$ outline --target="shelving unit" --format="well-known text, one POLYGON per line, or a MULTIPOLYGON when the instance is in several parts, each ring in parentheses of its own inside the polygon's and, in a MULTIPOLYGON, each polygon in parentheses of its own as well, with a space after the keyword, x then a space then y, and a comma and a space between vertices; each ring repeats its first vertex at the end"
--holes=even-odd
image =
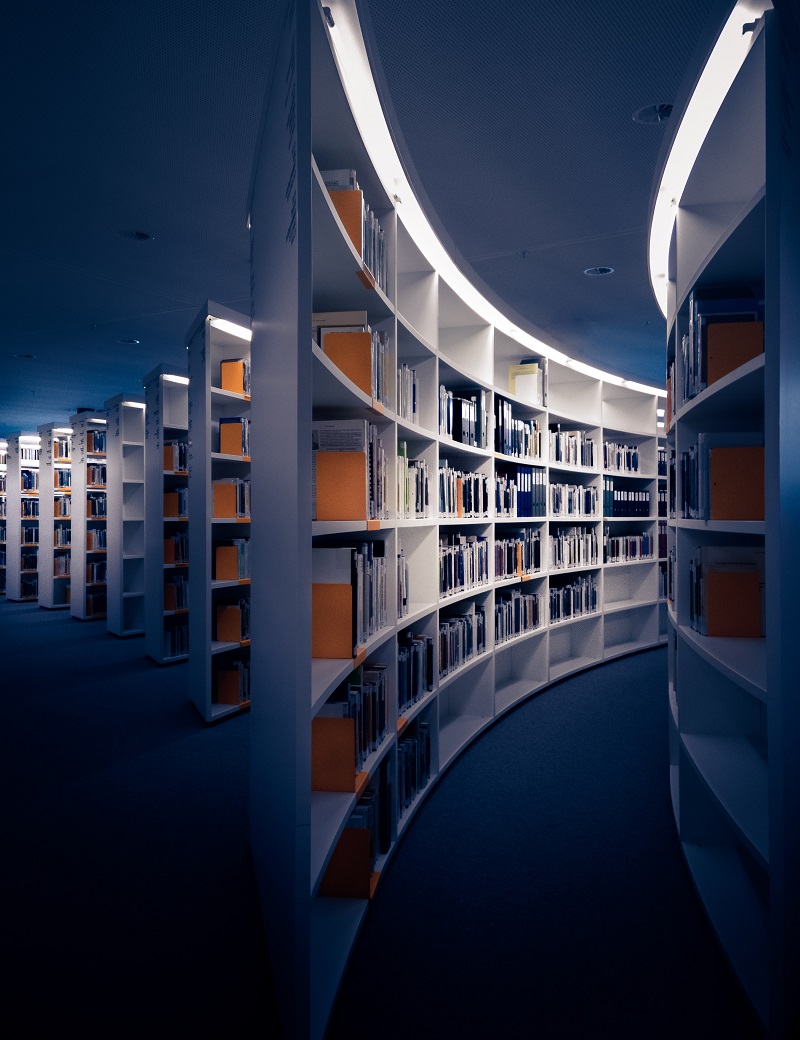
POLYGON ((7 508, 7 472, 8 444, 6 440, 0 440, 0 595, 5 596, 6 592, 6 561, 7 557, 6 536, 7 508))
POLYGON ((188 377, 185 371, 161 364, 145 377, 145 562, 145 637, 147 654, 160 665, 188 659, 188 593, 186 587, 189 575, 188 506, 188 377))
POLYGON ((49 423, 39 427, 40 444, 39 549, 39 605, 48 609, 67 609, 70 605, 71 541, 71 510, 72 496, 71 473, 71 442, 72 428, 64 423, 49 423))
POLYGON ((39 470, 40 440, 38 434, 17 434, 8 439, 6 478, 6 596, 8 601, 37 601, 38 595, 39 497, 38 474, 39 470))
POLYGON ((143 395, 118 395, 104 402, 107 427, 108 485, 107 490, 108 511, 107 532, 108 593, 107 630, 118 637, 144 636, 145 520, 145 467, 144 460, 145 404, 143 395))
POLYGON ((83 411, 72 416, 70 420, 72 431, 71 580, 70 611, 72 617, 81 620, 105 619, 107 612, 107 527, 108 515, 107 490, 106 419, 101 412, 83 411))
POLYGON ((250 623, 249 508, 237 500, 238 482, 250 482, 250 332, 247 317, 209 301, 186 334, 189 366, 189 509, 193 524, 189 559, 193 591, 189 627, 189 662, 191 698, 205 721, 212 722, 250 707, 250 623))
MULTIPOLYGON (((800 261, 799 132, 785 114, 800 105, 796 35, 780 7, 750 27, 751 47, 697 158, 678 207, 670 277, 667 358, 673 404, 666 441, 670 459, 670 498, 674 500, 667 533, 672 592, 668 607, 670 776, 674 812, 681 844, 698 893, 743 988, 771 1038, 795 1035, 799 1010, 797 982, 800 960, 800 850, 796 839, 800 796, 797 747, 800 730, 795 646, 799 617, 797 594, 800 517, 796 493, 796 463, 800 424, 797 406, 800 261), (749 298, 763 302, 763 352, 724 365, 731 370, 713 379, 711 335, 701 340, 709 371, 692 395, 694 329, 713 329, 714 317, 699 321, 709 299, 749 298), (744 448, 751 453, 731 481, 724 470, 733 452, 744 448), (764 476, 757 471, 758 441, 764 444, 764 476)), ((757 322, 744 329, 740 319, 713 332, 733 351, 733 335, 758 336, 757 322)))
MULTIPOLYGON (((321 9, 315 1, 292 6, 278 54, 274 81, 283 84, 267 105, 251 200, 253 392, 269 421, 253 424, 253 573, 270 577, 252 586, 252 731, 253 848, 287 1034, 321 1038, 348 955, 386 861, 431 784, 483 730, 516 704, 567 674, 660 642, 657 548, 657 392, 626 386, 543 348, 541 356, 468 303, 428 259, 404 221, 403 207, 384 190, 354 124, 321 9), (312 313, 353 312, 387 335, 398 388, 417 378, 416 414, 403 394, 382 405, 337 367, 311 335, 312 313), (364 198, 381 222, 389 267, 385 291, 373 285, 341 201, 326 190, 322 171, 354 169, 364 198), (387 616, 366 634, 352 633, 348 606, 331 607, 340 594, 348 605, 353 548, 383 577, 387 616), (650 496, 638 514, 603 518, 603 442, 635 445, 641 465, 633 472, 612 473, 623 488, 650 496), (542 430, 542 451, 523 458, 493 440, 493 416, 542 430), (585 465, 550 456, 549 431, 559 425, 592 437, 596 455, 585 465), (368 448, 321 439, 312 451, 311 425, 339 419, 373 426, 368 448), (509 366, 538 359, 547 363, 546 397, 518 396, 509 385, 509 366), (603 561, 604 526, 653 544, 650 555, 606 565, 603 561), (362 484, 368 472, 385 473, 388 501, 384 516, 366 509, 362 484), (397 657, 415 643, 425 665, 410 699, 397 657), (556 569, 549 563, 554 538, 567 553, 582 553, 586 533, 595 538, 598 554, 556 569), (472 580, 442 588, 439 562, 461 552, 472 580), (348 716, 347 702, 369 704, 358 717, 387 721, 368 741, 348 716), (377 810, 374 861, 360 848, 357 821, 377 810), (423 478, 427 467, 430 508, 417 510, 414 495, 396 493, 423 478), (461 420, 480 422, 488 414, 488 439, 462 431, 461 420), (423 773, 408 783, 408 762, 423 762, 423 773), (499 477, 507 510, 495 509, 499 477), (335 634, 340 647, 314 655, 335 634), (448 404, 447 392, 476 404, 448 404), (329 484, 331 472, 349 474, 333 486, 329 484), (566 506, 577 495, 590 508, 566 506), (439 479, 447 486, 447 500, 440 503, 439 479)), ((348 4, 337 8, 336 23, 354 13, 348 4)))

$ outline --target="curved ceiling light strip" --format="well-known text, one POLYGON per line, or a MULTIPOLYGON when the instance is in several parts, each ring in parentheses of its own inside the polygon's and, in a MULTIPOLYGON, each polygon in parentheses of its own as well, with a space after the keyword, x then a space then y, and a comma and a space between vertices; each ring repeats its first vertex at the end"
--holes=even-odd
POLYGON ((354 0, 331 0, 326 6, 330 8, 333 24, 328 19, 327 26, 339 74, 354 118, 376 172, 388 196, 394 199, 409 235, 432 266, 471 309, 502 332, 532 350, 593 377, 647 393, 665 397, 664 389, 641 384, 598 369, 569 357, 516 326, 484 297, 457 266, 436 235, 417 200, 394 145, 373 79, 354 0))
POLYGON ((768 0, 738 0, 725 24, 691 95, 672 143, 663 169, 653 208, 649 235, 648 254, 651 285, 659 307, 666 318, 668 310, 668 258, 677 209, 693 166, 709 130, 749 50, 753 38, 752 27, 774 5, 768 0))

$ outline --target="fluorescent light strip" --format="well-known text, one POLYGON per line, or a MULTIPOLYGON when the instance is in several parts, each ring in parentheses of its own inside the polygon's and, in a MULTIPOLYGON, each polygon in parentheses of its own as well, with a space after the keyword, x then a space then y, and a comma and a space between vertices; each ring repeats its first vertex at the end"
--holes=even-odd
POLYGON ((476 314, 525 347, 590 376, 643 392, 665 397, 665 390, 626 380, 571 358, 520 329, 488 301, 459 269, 439 240, 418 202, 395 149, 371 72, 354 0, 331 0, 330 6, 335 26, 328 29, 340 77, 354 118, 379 179, 390 198, 394 198, 403 223, 415 244, 445 281, 476 314))
POLYGON ((18 439, 20 444, 31 444, 40 445, 41 439, 39 435, 21 435, 18 439))
POLYGON ((742 31, 744 25, 759 20, 766 10, 773 9, 770 0, 739 0, 724 26, 693 92, 670 149, 661 177, 651 221, 648 252, 651 285, 658 304, 666 318, 668 309, 668 292, 667 269, 670 244, 678 206, 693 166, 711 126, 749 50, 753 33, 742 31))
POLYGON ((126 401, 124 400, 120 403, 124 406, 138 408, 144 410, 146 409, 146 404, 141 402, 133 401, 126 401))
POLYGON ((187 385, 189 384, 189 378, 187 377, 169 374, 165 374, 163 377, 164 381, 167 381, 187 385))
POLYGON ((252 334, 250 330, 228 320, 214 317, 210 317, 209 320, 212 326, 231 335, 249 342, 252 338, 252 334))
POLYGON ((54 427, 52 430, 53 433, 56 433, 70 435, 73 433, 73 429, 70 427, 54 427))

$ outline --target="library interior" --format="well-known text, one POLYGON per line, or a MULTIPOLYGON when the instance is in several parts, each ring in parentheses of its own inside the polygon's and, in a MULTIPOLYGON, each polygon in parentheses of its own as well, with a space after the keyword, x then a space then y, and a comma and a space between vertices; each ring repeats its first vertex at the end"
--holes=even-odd
POLYGON ((91 0, 78 6, 22 5, 9 17, 7 198, 0 395, 0 635, 5 767, 6 992, 42 1031, 71 1024, 87 1037, 134 1036, 168 1027, 201 1037, 447 1037, 783 1040, 800 1036, 800 728, 796 657, 800 572, 800 10, 795 0, 579 0, 571 5, 291 0, 125 0, 111 8, 91 0))

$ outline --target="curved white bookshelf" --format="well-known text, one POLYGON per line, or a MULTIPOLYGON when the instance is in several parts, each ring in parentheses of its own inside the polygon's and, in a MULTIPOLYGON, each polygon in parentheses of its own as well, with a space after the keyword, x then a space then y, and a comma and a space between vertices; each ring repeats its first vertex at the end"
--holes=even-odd
MULTIPOLYGON (((668 606, 670 780, 676 825, 686 860, 704 906, 743 988, 771 1039, 793 1035, 800 1011, 796 981, 800 962, 800 855, 794 837, 800 807, 797 745, 800 727, 796 704, 797 558, 798 516, 793 474, 798 442, 796 340, 800 324, 797 169, 798 129, 780 118, 788 104, 800 104, 797 28, 781 6, 745 28, 747 54, 697 156, 676 212, 669 291, 667 362, 672 381, 673 413, 666 443, 675 463, 670 486, 677 507, 667 523, 674 594, 668 606), (692 365, 690 311, 712 297, 744 300, 727 308, 763 321, 763 350, 724 364, 691 392, 692 365), (714 445, 723 451, 759 443, 764 444, 764 512, 758 515, 758 460, 739 466, 733 484, 714 468, 714 445), (711 579, 737 582, 748 569, 749 594, 742 583, 728 601, 716 599, 711 579), (749 609, 751 620, 744 632, 736 619, 749 609), (730 490, 735 496, 726 504, 719 499, 730 490), (706 459, 700 437, 712 446, 706 459), (746 297, 764 302, 752 309, 746 297)), ((758 342, 740 318, 717 334, 729 350, 738 329, 758 342)), ((702 347, 711 356, 710 338, 702 347)))
MULTIPOLYGON (((275 944, 276 984, 291 1035, 321 1037, 342 972, 382 866, 435 780, 478 735, 516 704, 573 673, 627 653, 661 645, 658 556, 603 565, 602 531, 609 524, 620 535, 657 537, 657 392, 581 365, 515 328, 465 285, 464 277, 419 238, 414 214, 385 187, 358 131, 339 74, 343 62, 316 1, 292 8, 276 65, 277 80, 291 84, 288 95, 274 94, 267 104, 251 199, 253 262, 253 391, 270 417, 261 427, 253 414, 253 566, 271 580, 253 584, 253 682, 260 695, 252 710, 253 847, 270 938, 275 944), (388 624, 357 644, 358 656, 312 657, 312 550, 364 544, 384 550, 388 624), (316 519, 311 509, 312 421, 360 419, 376 425, 384 452, 388 502, 384 518, 316 519), (416 381, 416 415, 406 410, 395 390, 381 403, 308 337, 313 314, 338 311, 388 335, 392 372, 416 381), (373 287, 337 207, 348 205, 326 189, 322 171, 352 170, 381 223, 388 257, 386 290, 373 287), (347 729, 348 684, 361 685, 360 664, 386 678, 386 733, 356 769, 347 729), (439 576, 440 539, 486 538, 489 580, 442 596, 439 576), (346 826, 364 788, 373 789, 380 819, 375 865, 332 878, 355 828, 346 826), (489 441, 479 447, 440 432, 440 387, 485 403, 489 441), (497 398, 510 403, 513 419, 541 423, 542 457, 521 459, 496 450, 492 421, 497 398), (559 514, 520 495, 535 470, 549 483, 592 487, 597 498, 593 515, 559 514), (585 566, 548 569, 549 535, 586 527, 597 533, 598 560, 585 566), (488 516, 440 516, 438 485, 440 462, 470 479, 454 478, 457 495, 487 490, 488 516), (428 473, 429 516, 407 516, 395 497, 402 441, 409 461, 428 473), (595 439, 594 465, 582 466, 550 462, 548 430, 560 423, 562 430, 581 430, 595 439), (642 515, 603 517, 604 476, 650 496, 642 515), (538 359, 546 370, 543 401, 529 400, 509 390, 509 366, 538 359), (537 597, 538 626, 531 629, 504 605, 495 639, 495 607, 516 592, 537 597), (423 655, 416 695, 404 704, 397 655, 410 646, 423 655), (498 548, 502 576, 494 577, 495 541, 511 542, 519 560, 532 552, 539 533, 540 567, 508 578, 507 543, 498 548), (603 469, 603 440, 638 449, 642 468, 631 471, 603 469), (501 470, 517 487, 518 517, 496 513, 494 478, 501 470), (400 549, 408 571, 408 601, 404 615, 397 616, 400 549), (456 646, 449 672, 441 666, 440 648, 456 646), (562 621, 551 622, 551 597, 561 600, 562 621), (573 615, 581 595, 597 609, 573 615), (423 771, 408 788, 407 762, 423 771), (590 578, 595 587, 569 588, 590 578)), ((348 1, 337 6, 337 26, 355 10, 348 1)), ((327 487, 317 471, 317 499, 327 487)))

